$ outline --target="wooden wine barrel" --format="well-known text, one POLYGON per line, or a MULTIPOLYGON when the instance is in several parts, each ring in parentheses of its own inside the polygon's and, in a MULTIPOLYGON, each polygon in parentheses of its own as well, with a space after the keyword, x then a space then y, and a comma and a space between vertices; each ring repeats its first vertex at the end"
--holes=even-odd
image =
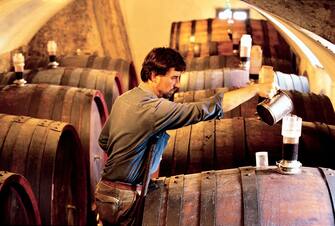
POLYGON ((12 173, 13 172, 0 171, 0 225, 41 225, 41 218, 36 198, 30 184, 25 177, 20 174, 12 173))
POLYGON ((46 84, 30 84, 23 87, 18 87, 14 85, 7 86, 0 91, 0 112, 8 114, 23 115, 39 118, 48 119, 72 123, 77 130, 81 140, 87 161, 88 171, 90 174, 90 192, 93 199, 95 187, 101 177, 101 173, 105 164, 106 156, 105 152, 101 149, 98 143, 98 138, 101 130, 108 116, 106 104, 103 96, 101 92, 97 90, 77 88, 75 87, 50 85, 46 84))
POLYGON ((240 69, 234 68, 225 68, 221 69, 210 70, 196 71, 187 71, 183 73, 180 78, 180 86, 179 91, 188 91, 208 89, 213 89, 221 87, 238 88, 246 86, 249 81, 249 75, 248 71, 240 69))
POLYGON ((291 59, 292 52, 289 46, 272 24, 267 20, 250 19, 243 21, 237 21, 235 20, 233 24, 229 24, 227 20, 222 20, 218 18, 211 18, 206 20, 202 19, 197 20, 173 22, 171 27, 170 42, 170 47, 182 50, 184 46, 193 43, 203 43, 233 41, 234 45, 238 45, 243 34, 250 34, 253 41, 253 44, 262 46, 264 57, 274 57, 280 59, 291 59))
POLYGON ((270 167, 266 169, 256 169, 252 167, 243 167, 226 170, 210 171, 187 175, 178 175, 167 178, 161 177, 155 181, 159 187, 146 195, 142 226, 165 225, 201 226, 206 225, 210 226, 219 225, 238 225, 242 226, 261 225, 334 225, 335 214, 334 216, 335 185, 334 170, 321 168, 302 167, 301 173, 296 175, 284 175, 276 172, 276 167, 270 167))
MULTIPOLYGON (((7 85, 14 84, 12 83, 16 80, 16 76, 14 71, 9 71, 11 72, 0 73, 0 85, 2 88, 7 85)), ((30 70, 24 70, 23 75, 23 77, 26 81, 26 79, 35 75, 38 71, 39 70, 32 70, 28 69, 30 70)))
POLYGON ((88 199, 87 188, 87 173, 86 169, 87 165, 84 153, 77 133, 74 127, 68 123, 43 119, 39 119, 23 116, 19 116, 0 114, 0 151, 0 169, 22 174, 30 183, 39 205, 43 225, 85 225, 87 218, 87 203, 88 199))
POLYGON ((292 113, 302 118, 306 121, 312 121, 323 122, 327 124, 335 125, 335 114, 333 106, 328 96, 324 95, 325 94, 305 93, 292 90, 285 92, 289 95, 293 102, 294 108, 292 113))
MULTIPOLYGON (((190 58, 186 58, 186 71, 206 70, 209 69, 218 69, 222 68, 227 67, 235 68, 239 66, 240 62, 240 60, 239 56, 235 55, 228 56, 222 55, 212 55, 214 56, 209 56, 190 58)), ((291 60, 271 58, 267 58, 263 56, 263 65, 267 65, 272 66, 275 71, 280 71, 286 73, 296 73, 295 67, 293 64, 291 60)))
POLYGON ((138 85, 138 81, 135 68, 133 62, 129 62, 123 59, 119 58, 114 59, 110 57, 106 56, 104 57, 100 57, 96 55, 69 55, 60 57, 59 61, 61 66, 66 67, 84 67, 96 69, 102 69, 106 70, 119 71, 123 86, 123 91, 127 91, 127 90, 137 86, 138 85))
POLYGON ((206 43, 194 43, 186 44, 182 45, 179 51, 182 56, 187 59, 191 58, 217 55, 232 56, 233 54, 233 43, 230 39, 229 41, 213 42, 213 41, 206 43))
MULTIPOLYGON (((63 67, 59 67, 54 69, 44 69, 36 70, 32 71, 26 70, 23 77, 27 80, 28 83, 39 84, 43 83, 56 85, 69 86, 92 89, 100 90, 105 98, 109 112, 115 100, 122 92, 122 87, 118 72, 116 71, 105 70, 101 70, 86 68, 77 68, 71 67, 65 68, 63 67)), ((8 83, 0 83, 1 84, 11 84, 15 79, 15 72, 10 72, 3 75, 2 81, 8 83)))
MULTIPOLYGON (((2 88, 7 85, 10 84, 12 84, 15 79, 15 77, 14 72, 10 72, 6 73, 0 73, 0 88, 2 88)), ((27 70, 24 71, 27 72, 27 70)))
MULTIPOLYGON (((24 68, 30 70, 36 70, 40 68, 47 68, 51 66, 47 65, 50 63, 49 58, 49 56, 45 54, 32 55, 28 55, 29 53, 26 55, 24 68)), ((56 61, 58 61, 57 56, 56 57, 56 61)))
POLYGON ((280 59, 273 57, 267 57, 263 56, 263 65, 269 65, 273 67, 275 71, 280 71, 286 73, 291 73, 296 74, 297 72, 294 60, 288 59, 280 59))
MULTIPOLYGON (((202 122, 189 126, 174 130, 168 130, 170 138, 166 149, 163 154, 160 166, 160 176, 167 176, 190 173, 195 173, 206 170, 223 169, 243 166, 248 165, 255 165, 255 153, 259 151, 268 151, 269 163, 272 164, 281 159, 282 139, 280 124, 270 126, 256 118, 245 118, 239 117, 230 119, 213 120, 202 122)), ((335 126, 316 122, 303 122, 302 133, 299 143, 299 159, 303 165, 335 168, 335 152, 333 151, 335 147, 335 126)))
MULTIPOLYGON (((187 63, 187 71, 194 70, 216 69, 219 68, 226 67, 224 64, 224 59, 226 58, 230 59, 234 59, 227 67, 238 67, 240 63, 240 59, 239 56, 235 55, 229 53, 229 45, 224 43, 222 44, 208 43, 210 44, 192 44, 188 47, 179 51, 184 57, 187 63), (214 57, 219 58, 219 61, 215 60, 216 63, 208 63, 214 57)), ((267 57, 263 56, 262 58, 265 65, 271 66, 277 71, 281 71, 287 73, 296 73, 295 65, 292 60, 282 59, 278 59, 274 57, 267 57)))
POLYGON ((309 83, 308 78, 304 76, 301 76, 293 74, 289 74, 278 71, 275 71, 275 79, 278 86, 283 90, 293 90, 306 93, 310 92, 309 83))
POLYGON ((228 24, 227 20, 223 20, 216 18, 210 18, 208 19, 202 19, 198 20, 186 21, 173 22, 171 27, 170 40, 170 47, 180 50, 180 47, 185 44, 192 42, 199 43, 207 43, 212 41, 217 42, 221 42, 228 41, 232 40, 237 45, 242 35, 246 33, 246 26, 245 22, 240 21, 236 21, 232 24, 228 24))
POLYGON ((237 68, 240 63, 240 59, 238 56, 234 55, 230 56, 219 55, 215 56, 199 57, 190 59, 186 59, 186 71, 194 71, 212 69, 221 69, 225 67, 232 68, 237 68))
MULTIPOLYGON (((314 121, 321 122, 332 125, 335 125, 335 114, 333 106, 328 96, 322 94, 306 93, 300 92, 293 90, 288 90, 284 92, 289 95, 293 103, 294 107, 292 113, 300 117, 305 121, 314 121)), ((210 97, 219 92, 227 92, 232 89, 225 87, 221 88, 211 89, 205 90, 201 90, 182 92, 175 93, 173 101, 178 103, 195 102, 199 101, 202 99, 210 97)), ((263 99, 255 96, 232 110, 224 114, 224 118, 229 118, 241 116, 244 117, 251 117, 256 116, 256 105, 263 99)))
POLYGON ((292 59, 292 52, 289 45, 287 43, 272 24, 265 20, 250 20, 246 23, 248 23, 248 31, 252 37, 252 41, 254 45, 261 45, 263 50, 263 55, 268 58, 273 57, 277 59, 286 59, 288 60, 292 59))
POLYGON ((215 17, 215 19, 184 21, 176 22, 172 23, 170 39, 170 47, 177 49, 188 59, 195 57, 208 56, 218 54, 219 56, 221 49, 224 55, 230 52, 225 44, 221 45, 216 43, 226 43, 230 41, 233 43, 233 49, 238 51, 240 39, 243 34, 250 34, 254 45, 260 45, 263 51, 263 60, 264 64, 273 66, 277 70, 287 73, 295 73, 294 54, 287 43, 278 32, 272 24, 265 20, 250 19, 245 21, 235 21, 233 24, 229 25, 226 20, 221 20, 215 17))
POLYGON ((206 98, 210 97, 220 92, 224 93, 229 91, 230 89, 227 87, 222 87, 214 89, 210 89, 191 91, 181 92, 177 92, 174 94, 173 101, 178 103, 195 102, 199 101, 206 98))
MULTIPOLYGON (((193 71, 187 71, 181 75, 180 82, 180 91, 189 91, 207 89, 213 89, 221 87, 236 88, 242 87, 246 86, 249 81, 249 76, 248 71, 236 68, 225 68, 221 69, 217 69, 193 71)), ((291 74, 287 74, 279 72, 276 72, 276 82, 280 89, 285 90, 295 90, 303 92, 309 92, 309 87, 307 78, 303 76, 298 76, 291 74)))

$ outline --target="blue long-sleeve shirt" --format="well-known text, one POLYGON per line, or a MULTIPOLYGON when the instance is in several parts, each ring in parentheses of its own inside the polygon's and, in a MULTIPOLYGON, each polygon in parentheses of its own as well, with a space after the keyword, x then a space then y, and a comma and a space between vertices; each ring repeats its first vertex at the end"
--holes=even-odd
POLYGON ((145 154, 149 139, 153 136, 159 137, 158 138, 153 155, 153 163, 149 173, 155 172, 159 166, 160 160, 169 138, 166 130, 175 129, 202 121, 218 118, 223 116, 221 102, 223 97, 222 93, 216 95, 200 102, 188 103, 175 103, 163 98, 158 98, 152 91, 148 90, 141 84, 139 86, 123 94, 117 98, 113 106, 109 117, 99 137, 99 144, 108 154, 108 159, 102 174, 102 178, 113 181, 120 181, 135 184, 139 184, 143 180, 145 167, 145 154))

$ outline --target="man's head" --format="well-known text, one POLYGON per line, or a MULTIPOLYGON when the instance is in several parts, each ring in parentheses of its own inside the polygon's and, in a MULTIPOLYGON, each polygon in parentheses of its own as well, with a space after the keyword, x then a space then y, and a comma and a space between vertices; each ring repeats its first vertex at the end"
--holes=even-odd
POLYGON ((162 48, 155 48, 149 52, 144 61, 142 65, 141 76, 142 81, 146 82, 150 81, 154 87, 153 87, 156 94, 160 97, 164 97, 168 98, 178 89, 179 85, 179 80, 181 73, 185 70, 186 66, 185 62, 182 56, 176 51, 170 48, 160 47, 162 48))

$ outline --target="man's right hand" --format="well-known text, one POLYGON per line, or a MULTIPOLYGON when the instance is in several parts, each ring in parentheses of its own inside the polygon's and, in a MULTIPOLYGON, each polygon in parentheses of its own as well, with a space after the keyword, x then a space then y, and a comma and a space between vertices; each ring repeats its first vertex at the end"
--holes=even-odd
POLYGON ((258 86, 258 90, 257 92, 259 96, 266 98, 270 98, 270 99, 276 94, 279 89, 278 85, 274 82, 270 82, 266 83, 256 84, 258 86))

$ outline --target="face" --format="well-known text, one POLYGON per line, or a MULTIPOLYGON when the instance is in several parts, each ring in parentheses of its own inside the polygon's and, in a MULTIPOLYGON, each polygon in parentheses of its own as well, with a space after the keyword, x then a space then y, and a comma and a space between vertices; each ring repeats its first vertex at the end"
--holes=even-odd
POLYGON ((158 97, 168 98, 172 97, 175 92, 179 89, 180 85, 180 80, 181 72, 179 71, 175 71, 175 69, 174 68, 170 68, 166 75, 162 76, 158 75, 156 76, 157 80, 157 85, 156 89, 157 91, 158 97))

